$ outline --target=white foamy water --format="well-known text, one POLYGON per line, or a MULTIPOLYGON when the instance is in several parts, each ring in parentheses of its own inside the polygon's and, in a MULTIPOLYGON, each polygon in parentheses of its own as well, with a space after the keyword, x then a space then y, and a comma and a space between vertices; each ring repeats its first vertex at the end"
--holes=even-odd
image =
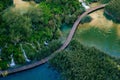
POLYGON ((48 46, 48 42, 46 41, 44 41, 44 45, 47 46, 48 46))
POLYGON ((83 7, 87 10, 87 9, 91 8, 82 0, 79 0, 79 2, 81 2, 83 7))
POLYGON ((11 60, 10 67, 14 67, 16 65, 13 57, 13 53, 11 56, 11 60))
POLYGON ((28 62, 32 61, 29 59, 28 58, 25 51, 22 46, 22 44, 20 44, 21 49, 25 58, 26 61, 28 62))

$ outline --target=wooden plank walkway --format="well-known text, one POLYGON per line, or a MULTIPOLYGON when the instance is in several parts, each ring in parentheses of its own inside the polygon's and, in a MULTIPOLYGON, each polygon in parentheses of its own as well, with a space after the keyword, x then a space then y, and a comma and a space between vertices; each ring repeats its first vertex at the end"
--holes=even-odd
POLYGON ((0 71, 0 75, 3 75, 1 74, 8 72, 6 73, 10 74, 22 71, 30 69, 41 65, 47 62, 54 57, 55 57, 55 55, 59 52, 60 52, 66 48, 69 44, 72 39, 77 28, 79 23, 80 23, 81 19, 90 13, 91 13, 97 10, 98 10, 103 8, 107 5, 105 4, 98 6, 90 9, 88 10, 78 17, 78 18, 75 22, 66 40, 62 46, 57 50, 49 56, 41 60, 34 63, 29 64, 27 65, 12 69, 9 69, 4 71, 0 71))

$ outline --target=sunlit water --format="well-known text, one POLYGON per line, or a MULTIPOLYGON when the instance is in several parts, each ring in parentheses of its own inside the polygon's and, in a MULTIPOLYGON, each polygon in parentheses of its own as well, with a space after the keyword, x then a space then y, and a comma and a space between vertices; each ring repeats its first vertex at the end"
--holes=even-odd
POLYGON ((55 70, 49 67, 48 63, 44 64, 38 67, 25 71, 13 74, 3 78, 4 77, 0 77, 0 80, 60 80, 60 74, 55 70))

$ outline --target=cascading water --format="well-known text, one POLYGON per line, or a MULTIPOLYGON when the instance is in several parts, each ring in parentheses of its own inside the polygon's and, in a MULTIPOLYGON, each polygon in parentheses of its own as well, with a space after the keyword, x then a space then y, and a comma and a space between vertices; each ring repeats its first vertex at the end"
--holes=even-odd
POLYGON ((29 62, 31 61, 27 58, 25 51, 22 46, 22 44, 20 44, 21 49, 25 58, 26 61, 29 62))
POLYGON ((81 2, 83 7, 87 10, 87 9, 91 8, 82 0, 79 0, 79 2, 81 2))
POLYGON ((48 46, 48 42, 46 41, 44 41, 44 45, 47 46, 48 46))
POLYGON ((16 65, 13 57, 13 53, 11 56, 11 60, 10 67, 14 67, 16 65))

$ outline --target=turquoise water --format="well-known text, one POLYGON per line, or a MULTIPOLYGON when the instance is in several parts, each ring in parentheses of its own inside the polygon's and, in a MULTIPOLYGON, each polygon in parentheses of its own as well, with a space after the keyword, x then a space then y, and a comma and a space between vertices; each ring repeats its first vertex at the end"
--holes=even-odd
POLYGON ((110 55, 115 57, 119 57, 120 59, 120 38, 117 34, 117 28, 115 27, 111 28, 108 30, 107 31, 99 29, 100 28, 91 27, 87 29, 83 28, 82 28, 78 30, 77 31, 77 32, 75 36, 75 38, 77 38, 82 44, 90 47, 94 47, 110 55))
POLYGON ((72 25, 63 24, 61 28, 62 34, 62 38, 61 36, 62 43, 65 41, 72 27, 70 26, 72 25))
POLYGON ((38 67, 25 71, 13 74, 3 78, 1 77, 0 76, 0 80, 60 80, 60 74, 55 70, 51 68, 50 68, 48 63, 47 63, 45 64, 44 64, 38 67))

